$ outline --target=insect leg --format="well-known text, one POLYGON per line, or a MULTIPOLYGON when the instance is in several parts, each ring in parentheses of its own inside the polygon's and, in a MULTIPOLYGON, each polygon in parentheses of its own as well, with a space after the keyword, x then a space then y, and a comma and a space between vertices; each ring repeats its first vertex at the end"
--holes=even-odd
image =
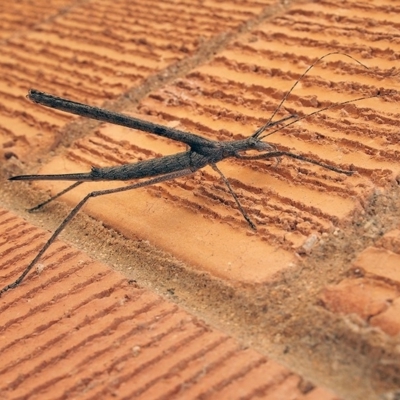
POLYGON ((256 160, 273 158, 277 158, 285 156, 310 163, 316 165, 323 167, 323 168, 331 170, 338 173, 345 174, 349 176, 353 175, 355 171, 343 170, 339 168, 334 167, 328 164, 323 163, 304 156, 288 152, 282 151, 267 152, 269 153, 260 154, 255 156, 237 155, 234 157, 241 159, 252 160, 256 160))
POLYGON ((69 186, 65 189, 55 195, 51 197, 47 200, 27 210, 29 212, 34 212, 40 209, 52 201, 58 198, 64 194, 75 188, 85 182, 75 182, 75 183, 69 186))
POLYGON ((192 174, 194 172, 189 169, 182 170, 159 176, 146 181, 118 188, 95 191, 88 194, 75 206, 61 223, 41 249, 36 256, 17 279, 12 283, 7 285, 0 290, 0 295, 18 286, 45 252, 56 239, 74 217, 90 198, 127 191, 155 184, 180 177, 192 174))
POLYGON ((255 225, 245 211, 242 206, 237 196, 233 190, 228 180, 219 169, 216 164, 210 164, 213 169, 217 172, 218 172, 224 182, 228 188, 236 203, 240 211, 245 219, 253 230, 257 230, 255 225))

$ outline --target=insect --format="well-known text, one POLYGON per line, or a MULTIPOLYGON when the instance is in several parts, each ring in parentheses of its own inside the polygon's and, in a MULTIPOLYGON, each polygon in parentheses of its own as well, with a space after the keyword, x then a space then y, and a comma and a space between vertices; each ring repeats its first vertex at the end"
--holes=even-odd
POLYGON ((314 164, 341 174, 352 175, 354 171, 343 170, 297 154, 277 149, 274 145, 262 140, 282 129, 276 125, 292 120, 282 127, 289 126, 303 119, 331 108, 366 99, 381 96, 380 92, 370 96, 362 97, 326 107, 304 116, 290 115, 276 122, 272 122, 274 117, 292 91, 310 69, 323 59, 334 54, 346 56, 366 68, 366 66, 351 56, 343 53, 333 52, 321 57, 311 64, 285 95, 269 120, 249 137, 238 140, 224 142, 209 140, 198 135, 170 128, 100 108, 90 106, 47 94, 36 90, 30 90, 27 97, 34 102, 49 107, 82 116, 151 133, 184 143, 190 148, 186 151, 162 157, 119 166, 100 168, 93 167, 90 172, 52 175, 26 175, 10 177, 9 180, 61 180, 76 181, 73 184, 54 196, 29 211, 35 211, 57 198, 85 182, 92 181, 123 181, 142 178, 150 178, 141 182, 113 189, 93 191, 88 194, 75 206, 61 223, 31 262, 17 279, 0 290, 0 295, 18 286, 50 246, 89 199, 110 194, 141 188, 188 175, 208 165, 218 173, 236 202, 237 206, 244 218, 252 229, 257 229, 241 205, 239 200, 227 179, 219 169, 217 163, 227 158, 234 158, 247 160, 278 159, 284 156, 314 164), (250 150, 256 150, 259 154, 254 155, 244 154, 250 150), (266 130, 272 128, 271 132, 263 134, 266 130))

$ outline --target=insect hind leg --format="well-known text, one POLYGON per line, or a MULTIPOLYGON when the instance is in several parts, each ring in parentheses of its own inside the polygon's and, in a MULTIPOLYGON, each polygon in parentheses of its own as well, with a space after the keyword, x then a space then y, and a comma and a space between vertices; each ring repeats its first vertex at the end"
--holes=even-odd
POLYGON ((43 207, 51 202, 56 199, 75 188, 85 182, 75 182, 75 183, 69 186, 65 189, 41 203, 27 210, 30 213, 35 212, 39 210, 43 207))

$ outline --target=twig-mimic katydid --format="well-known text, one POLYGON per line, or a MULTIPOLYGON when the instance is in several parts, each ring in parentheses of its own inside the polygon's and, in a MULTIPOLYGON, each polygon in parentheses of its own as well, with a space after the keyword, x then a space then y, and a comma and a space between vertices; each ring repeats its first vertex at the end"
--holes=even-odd
POLYGON ((324 108, 302 117, 292 115, 276 122, 271 121, 291 92, 312 67, 326 57, 335 54, 343 55, 355 61, 363 67, 369 68, 349 55, 337 52, 332 52, 321 57, 311 64, 286 94, 266 124, 261 127, 251 136, 244 139, 226 142, 213 141, 197 135, 173 129, 103 109, 86 105, 50 95, 31 89, 27 97, 32 101, 51 108, 90 118, 144 131, 169 138, 176 141, 182 142, 189 146, 189 150, 176 154, 120 166, 100 168, 92 168, 91 172, 53 175, 26 175, 10 177, 10 180, 71 180, 76 182, 61 192, 30 210, 37 210, 46 204, 87 181, 131 180, 138 178, 151 178, 145 181, 113 189, 94 191, 86 195, 72 210, 59 226, 20 276, 12 283, 7 285, 0 291, 0 295, 5 292, 18 286, 44 253, 88 200, 91 198, 140 188, 191 174, 209 164, 221 177, 227 186, 243 216, 252 229, 257 229, 243 208, 228 181, 216 165, 220 161, 230 157, 248 160, 256 160, 274 158, 285 156, 317 165, 342 174, 352 175, 353 171, 346 171, 297 154, 279 150, 274 146, 261 140, 283 128, 278 128, 267 134, 262 135, 265 130, 290 119, 295 119, 283 127, 291 125, 298 121, 331 108, 369 98, 378 97, 380 93, 369 96, 347 101, 324 108), (263 153, 256 155, 247 155, 242 153, 250 150, 255 150, 263 153))

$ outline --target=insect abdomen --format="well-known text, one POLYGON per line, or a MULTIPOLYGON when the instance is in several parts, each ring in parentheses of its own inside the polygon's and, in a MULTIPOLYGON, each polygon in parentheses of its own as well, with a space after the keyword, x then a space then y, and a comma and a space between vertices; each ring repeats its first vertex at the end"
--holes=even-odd
POLYGON ((161 175, 185 169, 191 169, 194 171, 203 167, 202 163, 194 162, 193 158, 197 159, 200 156, 195 153, 185 152, 176 154, 143 161, 133 164, 128 164, 120 166, 100 168, 93 168, 90 175, 93 180, 128 180, 161 175))

